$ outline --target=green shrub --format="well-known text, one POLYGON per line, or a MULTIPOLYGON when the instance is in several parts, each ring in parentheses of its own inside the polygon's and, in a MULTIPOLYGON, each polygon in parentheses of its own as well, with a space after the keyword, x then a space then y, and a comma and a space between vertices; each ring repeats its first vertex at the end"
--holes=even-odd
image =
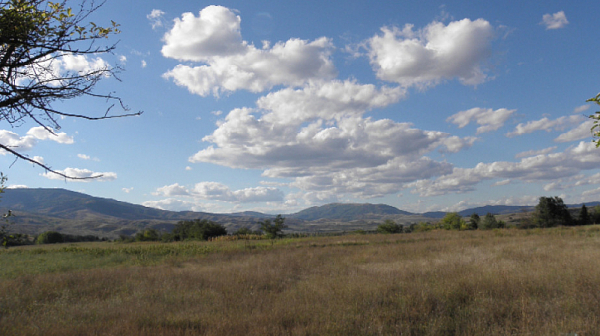
POLYGON ((411 225, 410 227, 412 232, 423 232, 430 231, 437 228, 438 227, 428 222, 419 222, 421 223, 411 225))
POLYGON ((49 244, 60 243, 64 242, 63 236, 59 232, 53 231, 48 231, 41 234, 36 238, 35 243, 36 244, 49 244))
POLYGON ((446 215, 440 222, 441 227, 447 230, 458 230, 462 229, 466 227, 466 223, 459 214, 455 212, 453 212, 446 214, 446 215))
POLYGON ((178 241, 193 239, 196 240, 207 240, 213 237, 227 235, 227 230, 223 225, 207 220, 198 220, 191 220, 181 221, 176 224, 173 230, 172 235, 173 240, 178 241))
POLYGON ((267 238, 272 239, 279 238, 283 236, 283 229, 288 227, 284 224, 285 220, 281 215, 277 215, 277 217, 272 221, 268 219, 260 222, 261 230, 265 232, 267 238))
POLYGON ((387 219, 381 224, 377 227, 377 232, 380 233, 387 234, 402 233, 403 229, 402 225, 398 224, 391 220, 387 219))

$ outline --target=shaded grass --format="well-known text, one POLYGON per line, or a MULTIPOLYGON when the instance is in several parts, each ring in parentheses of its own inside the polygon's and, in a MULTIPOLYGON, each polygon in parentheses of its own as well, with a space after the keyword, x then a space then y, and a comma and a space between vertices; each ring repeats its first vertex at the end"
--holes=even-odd
POLYGON ((572 333, 583 335, 600 335, 600 292, 600 230, 595 227, 523 231, 509 230, 478 232, 454 232, 438 231, 406 235, 370 235, 283 240, 250 247, 238 242, 122 245, 76 245, 67 250, 54 246, 44 252, 28 249, 0 254, 3 269, 6 257, 16 258, 5 264, 33 261, 44 256, 50 265, 66 257, 64 269, 48 266, 45 271, 13 270, 0 281, 0 334, 93 335, 374 335, 556 335, 572 333), (146 258, 140 263, 136 258, 142 255, 146 258))

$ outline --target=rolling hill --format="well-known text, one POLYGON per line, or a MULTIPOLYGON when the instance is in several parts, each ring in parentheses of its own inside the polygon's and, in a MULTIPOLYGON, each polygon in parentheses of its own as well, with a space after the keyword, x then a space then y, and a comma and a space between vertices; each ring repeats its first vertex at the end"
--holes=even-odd
MULTIPOLYGON (((260 227, 259 222, 275 215, 249 211, 229 214, 216 214, 203 212, 183 211, 177 212, 158 209, 105 198, 96 197, 63 189, 7 189, 0 200, 0 211, 12 210, 14 215, 11 219, 11 231, 34 235, 50 229, 72 234, 90 234, 114 238, 120 235, 131 235, 145 228, 170 231, 179 220, 204 219, 222 223, 231 233, 241 227, 246 227, 255 230, 260 227)), ((435 222, 444 216, 445 212, 412 213, 384 204, 355 204, 333 203, 314 207, 290 214, 285 214, 288 231, 299 232, 334 232, 358 230, 374 230, 383 220, 390 219, 401 224, 407 224, 425 221, 435 222)), ((489 213, 502 215, 532 211, 532 206, 485 206, 459 211, 460 215, 466 217, 476 213, 482 216, 489 213)), ((600 202, 585 203, 590 207, 600 204, 600 202)), ((581 207, 580 203, 569 207, 581 207)))
POLYGON ((372 217, 371 215, 415 215, 409 212, 400 210, 392 206, 381 204, 353 204, 334 203, 325 205, 312 207, 290 215, 288 217, 301 219, 305 220, 334 219, 350 221, 372 217))

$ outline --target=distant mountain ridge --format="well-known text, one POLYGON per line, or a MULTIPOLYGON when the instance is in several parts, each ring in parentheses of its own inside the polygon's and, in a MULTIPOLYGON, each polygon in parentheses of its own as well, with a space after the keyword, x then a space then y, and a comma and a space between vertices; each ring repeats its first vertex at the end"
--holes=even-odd
MULTIPOLYGON (((110 199, 97 197, 63 189, 41 189, 7 189, 0 200, 0 211, 12 210, 16 216, 11 218, 12 226, 22 233, 36 234, 49 229, 78 234, 97 234, 103 236, 115 237, 122 234, 130 235, 148 227, 169 231, 179 220, 206 219, 221 223, 231 232, 242 226, 258 230, 260 221, 274 217, 274 215, 250 211, 228 214, 216 214, 203 212, 162 210, 110 199)), ((375 229, 377 225, 387 219, 406 225, 423 221, 434 222, 445 216, 446 212, 411 213, 389 205, 364 203, 355 204, 347 203, 333 203, 309 208, 284 216, 290 231, 301 232, 332 232, 375 229)), ((461 216, 466 217, 474 213, 482 216, 488 213, 499 215, 532 211, 534 206, 491 206, 487 205, 458 212, 461 216)), ((600 202, 588 202, 587 207, 600 206, 600 202)), ((581 203, 568 207, 581 207, 581 203)))
POLYGON ((360 204, 332 203, 321 206, 317 206, 309 208, 293 214, 288 215, 289 217, 307 220, 329 219, 352 220, 359 219, 369 214, 388 215, 414 215, 414 214, 406 211, 400 210, 392 206, 381 204, 368 204, 370 203, 360 204))
POLYGON ((172 212, 114 200, 105 198, 96 197, 81 193, 62 189, 48 189, 44 188, 34 189, 7 189, 0 200, 0 207, 18 211, 24 211, 42 214, 47 214, 63 218, 77 219, 80 211, 85 210, 102 215, 124 219, 159 219, 185 217, 186 212, 172 212))

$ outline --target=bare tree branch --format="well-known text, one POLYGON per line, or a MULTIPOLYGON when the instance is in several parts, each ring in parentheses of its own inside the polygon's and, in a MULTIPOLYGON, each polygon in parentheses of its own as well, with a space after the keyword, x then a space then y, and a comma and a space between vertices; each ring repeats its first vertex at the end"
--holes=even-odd
MULTIPOLYGON (((62 117, 78 118, 92 121, 142 115, 142 111, 135 113, 129 113, 129 108, 122 102, 121 98, 110 93, 97 93, 92 90, 100 80, 107 78, 119 79, 116 75, 122 70, 119 66, 113 67, 101 60, 99 65, 89 65, 84 69, 70 70, 66 67, 69 57, 85 57, 112 54, 117 44, 99 45, 99 41, 119 32, 117 24, 111 21, 111 26, 106 28, 86 21, 90 15, 100 8, 104 3, 84 0, 79 3, 76 12, 69 8, 66 1, 53 3, 46 0, 0 0, 0 121, 4 121, 12 125, 17 125, 31 121, 52 133, 61 128, 58 121, 62 117), (109 106, 96 116, 62 111, 53 107, 53 103, 84 96, 106 100, 109 106), (115 106, 119 106, 124 112, 119 114, 110 114, 115 106)), ((4 144, 0 144, 1 148, 20 158, 66 178, 81 179, 62 174, 37 161, 33 160, 4 144)))
POLYGON ((69 176, 63 173, 59 172, 40 162, 30 158, 14 150, 7 146, 0 144, 0 148, 9 152, 14 155, 18 158, 32 163, 43 168, 47 171, 55 174, 65 178, 65 179, 80 180, 85 180, 98 178, 103 176, 102 174, 88 177, 77 177, 69 176))

